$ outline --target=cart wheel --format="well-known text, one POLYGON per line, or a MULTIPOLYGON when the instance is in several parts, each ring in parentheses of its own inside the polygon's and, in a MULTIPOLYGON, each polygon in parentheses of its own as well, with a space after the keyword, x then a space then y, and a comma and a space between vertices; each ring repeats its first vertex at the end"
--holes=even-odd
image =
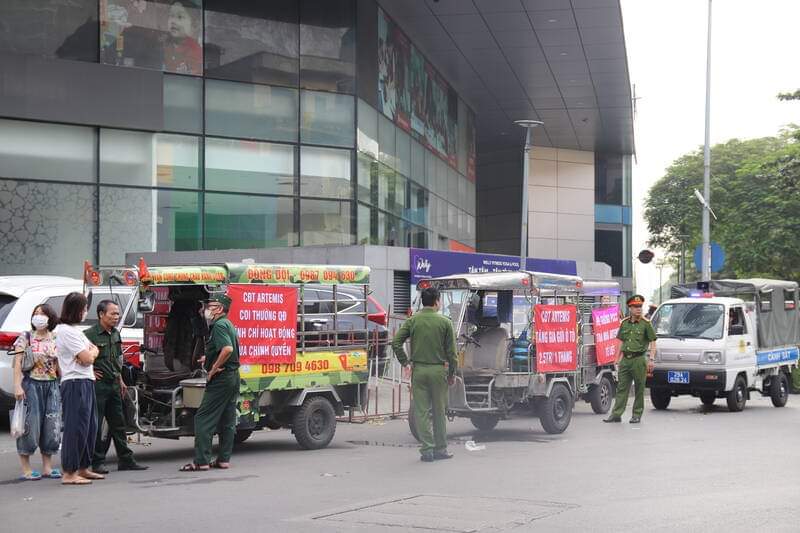
POLYGON ((666 410, 670 404, 671 398, 671 392, 667 389, 655 388, 651 388, 650 393, 651 401, 655 409, 660 410, 666 410))
POLYGON ((550 434, 559 434, 566 430, 571 420, 573 401, 572 395, 567 387, 562 383, 555 383, 549 396, 543 403, 540 410, 540 422, 544 430, 550 434))
POLYGON ((716 394, 712 393, 705 393, 701 394, 700 399, 703 405, 707 407, 713 406, 715 402, 716 398, 716 394))
POLYGON ((474 427, 479 430, 488 432, 495 428, 499 421, 499 417, 492 415, 478 415, 480 416, 475 416, 470 419, 474 427))
POLYGON ((787 376, 785 373, 781 372, 771 380, 770 393, 771 401, 775 407, 784 407, 787 403, 789 391, 789 381, 787 376))
POLYGON ((591 405, 595 414, 606 414, 611 407, 614 397, 615 391, 615 387, 611 379, 606 375, 601 378, 600 383, 593 387, 590 397, 591 405))
POLYGON ((234 444, 241 444, 247 440, 252 435, 253 431, 252 429, 241 429, 236 431, 234 438, 234 444))
POLYGON ((312 396, 305 399, 303 404, 294 416, 292 425, 296 440, 302 448, 310 450, 324 448, 330 443, 334 436, 336 428, 336 420, 334 407, 328 399, 323 396, 312 396))
POLYGON ((739 412, 744 409, 747 399, 747 387, 745 379, 741 376, 738 376, 731 391, 730 390, 727 396, 727 404, 730 412, 739 412))

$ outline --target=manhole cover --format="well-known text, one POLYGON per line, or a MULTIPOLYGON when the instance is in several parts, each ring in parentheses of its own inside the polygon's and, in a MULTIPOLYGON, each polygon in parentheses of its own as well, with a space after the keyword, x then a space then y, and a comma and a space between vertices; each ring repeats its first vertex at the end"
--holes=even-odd
POLYGON ((313 520, 382 527, 400 527, 408 529, 461 532, 466 533, 490 529, 497 531, 526 524, 577 507, 571 504, 511 498, 473 497, 436 495, 414 495, 350 509, 341 510, 314 516, 313 520))

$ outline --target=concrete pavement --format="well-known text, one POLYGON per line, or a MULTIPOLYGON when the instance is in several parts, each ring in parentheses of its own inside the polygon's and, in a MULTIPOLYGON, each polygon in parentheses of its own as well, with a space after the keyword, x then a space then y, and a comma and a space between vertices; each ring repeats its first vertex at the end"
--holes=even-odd
POLYGON ((753 397, 743 413, 729 413, 720 399, 712 410, 701 408, 699 400, 688 398, 674 399, 670 411, 656 411, 648 404, 641 425, 619 424, 605 424, 583 403, 578 405, 570 428, 560 436, 545 435, 537 419, 523 417, 501 422, 493 432, 481 435, 466 419, 448 424, 454 459, 431 464, 421 463, 404 419, 362 424, 339 424, 333 444, 323 451, 300 451, 288 430, 256 433, 235 452, 232 470, 183 474, 176 469, 192 457, 192 441, 144 440, 148 445, 133 445, 138 461, 151 466, 146 472, 116 472, 90 487, 61 487, 56 480, 17 483, 18 467, 14 444, 6 432, 0 439, 0 480, 0 504, 4 531, 161 531, 368 531, 372 532, 425 531, 744 531, 756 528, 772 531, 798 531, 800 524, 797 444, 800 439, 800 396, 792 396, 786 408, 774 409, 768 399, 753 397), (468 452, 463 444, 471 438, 487 446, 484 451, 468 452))

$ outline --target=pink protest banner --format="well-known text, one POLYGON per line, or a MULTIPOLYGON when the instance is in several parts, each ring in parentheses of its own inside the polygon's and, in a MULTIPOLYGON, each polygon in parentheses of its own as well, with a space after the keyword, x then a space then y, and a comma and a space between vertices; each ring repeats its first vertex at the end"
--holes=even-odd
POLYGON ((617 340, 617 334, 620 326, 619 311, 619 306, 611 306, 592 310, 592 319, 594 335, 596 357, 598 366, 612 364, 616 361, 620 344, 617 340))
POLYGON ((576 307, 569 305, 551 305, 537 304, 534 308, 534 321, 536 344, 536 372, 546 372, 573 371, 577 368, 576 307))
POLYGON ((273 363, 296 363, 297 296, 297 288, 250 284, 231 284, 227 291, 232 301, 228 317, 236 328, 239 341, 240 363, 247 365, 253 365, 273 363))

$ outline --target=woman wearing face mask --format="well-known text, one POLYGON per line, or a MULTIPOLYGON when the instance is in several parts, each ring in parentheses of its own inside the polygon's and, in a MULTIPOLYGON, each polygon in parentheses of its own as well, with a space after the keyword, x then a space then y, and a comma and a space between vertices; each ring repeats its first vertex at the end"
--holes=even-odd
POLYGON ((51 458, 59 449, 61 438, 61 403, 58 380, 59 370, 56 349, 55 337, 52 332, 57 325, 58 319, 53 309, 47 303, 34 308, 31 319, 31 331, 21 335, 15 344, 14 382, 16 399, 25 401, 26 409, 25 434, 18 438, 16 444, 23 473, 20 479, 27 480, 37 480, 43 478, 60 478, 61 474, 58 468, 53 468, 51 458), (24 351, 30 345, 34 358, 34 366, 28 371, 23 373, 21 368, 24 351), (42 456, 42 472, 33 470, 29 459, 36 451, 38 447, 42 456))
POLYGON ((98 427, 95 400, 93 364, 98 355, 98 348, 90 342, 76 326, 85 320, 89 303, 82 293, 74 292, 67 295, 62 306, 60 322, 56 329, 56 343, 61 379, 61 386, 60 390, 63 404, 64 428, 61 462, 64 471, 62 483, 66 485, 82 485, 89 484, 95 479, 105 479, 102 475, 94 473, 90 469, 98 427))

